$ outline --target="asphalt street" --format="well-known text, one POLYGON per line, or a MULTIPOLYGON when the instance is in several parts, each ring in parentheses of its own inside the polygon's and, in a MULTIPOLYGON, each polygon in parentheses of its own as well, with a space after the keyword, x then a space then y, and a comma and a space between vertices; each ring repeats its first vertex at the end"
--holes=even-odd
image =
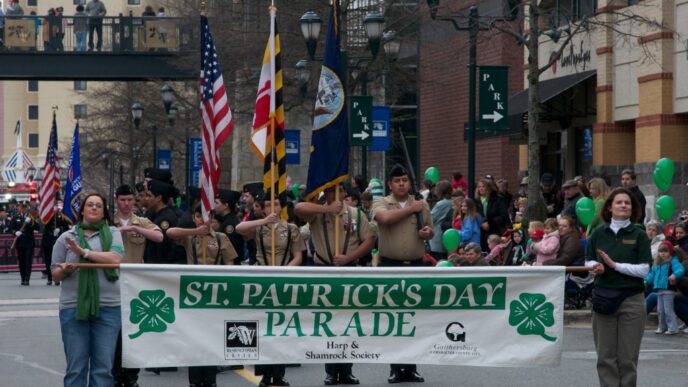
MULTIPOLYGON (((20 286, 18 273, 0 273, 0 387, 61 386, 65 363, 57 315, 59 287, 46 286, 39 273, 34 272, 30 287, 20 286)), ((595 354, 590 326, 579 321, 575 326, 566 326, 564 333, 564 349, 561 366, 552 368, 513 368, 438 366, 420 365, 419 370, 426 380, 424 386, 553 386, 557 385, 580 386, 596 386, 595 354)), ((639 368, 639 386, 688 386, 688 335, 668 337, 657 335, 649 325, 643 340, 639 368)), ((287 378, 293 386, 321 386, 324 376, 323 365, 308 365, 287 368, 287 378)), ((186 368, 181 368, 176 372, 165 372, 158 376, 150 372, 141 371, 140 386, 188 386, 186 368)), ((387 386, 388 366, 381 364, 355 364, 354 373, 365 386, 387 386)), ((218 386, 255 386, 259 379, 252 374, 252 369, 248 367, 242 371, 227 371, 218 375, 218 386)))

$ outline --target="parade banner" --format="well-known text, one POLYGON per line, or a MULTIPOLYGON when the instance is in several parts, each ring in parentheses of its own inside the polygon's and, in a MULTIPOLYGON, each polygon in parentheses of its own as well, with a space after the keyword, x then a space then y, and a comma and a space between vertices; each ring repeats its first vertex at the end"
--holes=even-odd
POLYGON ((563 328, 564 267, 466 268, 324 268, 237 266, 123 265, 120 274, 122 309, 123 366, 134 368, 177 366, 292 363, 408 363, 474 366, 557 366, 561 360, 563 328))

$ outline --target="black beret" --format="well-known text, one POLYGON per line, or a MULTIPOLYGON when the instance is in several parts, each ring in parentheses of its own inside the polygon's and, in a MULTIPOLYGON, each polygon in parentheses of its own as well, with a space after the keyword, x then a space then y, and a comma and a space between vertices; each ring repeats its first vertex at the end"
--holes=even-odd
POLYGON ((134 195, 134 191, 132 189, 130 185, 124 184, 125 185, 121 185, 116 189, 115 196, 130 195, 134 195))
POLYGON ((231 206, 235 206, 239 201, 242 193, 235 191, 223 189, 220 189, 216 196, 216 198, 218 198, 222 201, 229 204, 231 206))
POLYGON ((256 198, 260 196, 263 192, 263 183, 261 182, 256 182, 252 183, 248 183, 243 186, 243 191, 251 193, 256 198))
POLYGON ((404 176, 408 176, 409 174, 406 168, 403 166, 399 164, 395 164, 391 169, 389 173, 389 177, 390 179, 395 177, 404 176))
POLYGON ((144 176, 151 179, 160 181, 171 184, 172 176, 171 172, 169 170, 165 170, 154 168, 146 168, 144 171, 144 176))
POLYGON ((165 199, 170 197, 174 193, 174 188, 172 185, 156 180, 152 180, 148 182, 148 190, 152 192, 154 196, 162 195, 165 199))

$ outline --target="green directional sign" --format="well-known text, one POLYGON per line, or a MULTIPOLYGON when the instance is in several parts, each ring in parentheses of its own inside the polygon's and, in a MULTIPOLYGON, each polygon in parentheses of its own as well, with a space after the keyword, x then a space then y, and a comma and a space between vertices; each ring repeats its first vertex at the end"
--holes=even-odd
POLYGON ((350 143, 353 146, 370 146, 372 143, 372 130, 373 124, 372 120, 373 110, 373 100, 372 96, 352 96, 349 101, 349 116, 350 134, 351 134, 350 143))
POLYGON ((485 131, 493 131, 508 130, 508 66, 480 66, 479 85, 479 129, 485 131))

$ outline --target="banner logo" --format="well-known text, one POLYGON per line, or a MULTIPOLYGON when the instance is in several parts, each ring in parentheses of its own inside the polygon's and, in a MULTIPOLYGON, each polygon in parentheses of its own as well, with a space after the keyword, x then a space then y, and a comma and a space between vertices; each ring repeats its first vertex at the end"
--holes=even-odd
POLYGON ((554 324, 554 305, 550 302, 546 302, 546 298, 544 294, 539 294, 521 293, 518 300, 513 300, 510 304, 509 324, 512 326, 517 326, 517 332, 521 335, 538 335, 545 339, 552 342, 556 341, 556 337, 550 336, 545 333, 545 327, 552 327, 554 324))
POLYGON ((167 324, 171 324, 175 321, 174 306, 174 300, 166 295, 163 290, 144 290, 139 293, 138 298, 132 299, 130 303, 131 312, 129 318, 130 322, 134 324, 139 324, 137 332, 129 335, 129 339, 135 339, 147 332, 156 332, 161 333, 167 330, 167 324))
POLYGON ((255 360, 259 359, 258 336, 258 321, 224 321, 226 334, 225 346, 225 360, 239 360, 251 359, 255 360))
POLYGON ((466 341, 466 334, 463 325, 459 322, 452 322, 446 327, 445 332, 446 336, 450 341, 457 342, 459 341, 464 342, 466 341))

